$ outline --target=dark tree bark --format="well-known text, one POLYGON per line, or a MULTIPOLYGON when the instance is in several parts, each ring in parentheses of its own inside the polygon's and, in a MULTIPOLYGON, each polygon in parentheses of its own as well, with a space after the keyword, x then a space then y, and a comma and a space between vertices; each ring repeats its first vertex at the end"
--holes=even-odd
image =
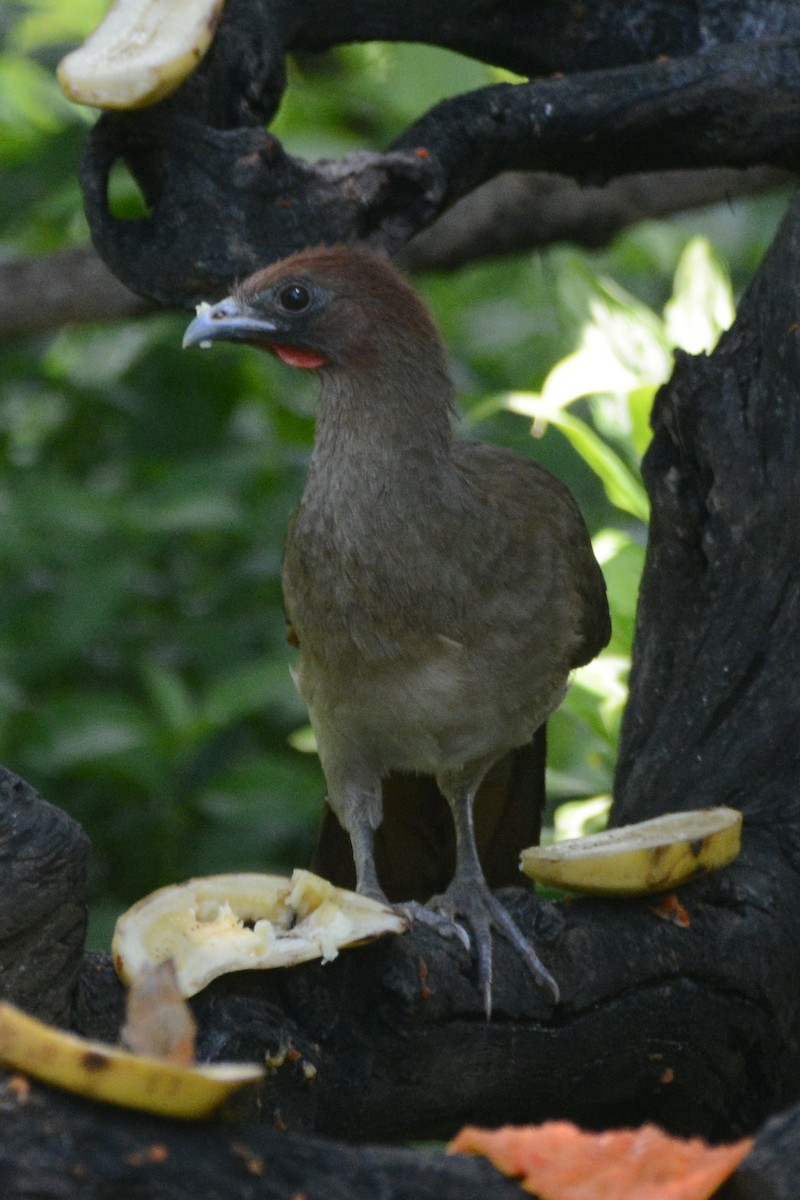
MULTIPOLYGON (((626 176, 599 187, 581 187, 560 175, 506 172, 461 199, 428 229, 415 236, 399 255, 399 264, 409 271, 454 270, 468 263, 568 241, 593 249, 606 245, 618 231, 638 222, 786 187, 793 177, 774 168, 753 168, 741 171, 724 169, 701 171, 678 171, 626 176)), ((88 245, 37 256, 15 258, 0 263, 0 341, 57 329, 66 324, 84 324, 143 316, 159 310, 124 286, 88 245)))
POLYGON ((387 1200, 517 1200, 520 1188, 497 1172, 487 1161, 460 1156, 426 1155, 404 1149, 354 1148, 328 1141, 208 1121, 197 1123, 163 1119, 96 1104, 37 1086, 23 1090, 0 1073, 0 1175, 4 1200, 141 1200, 144 1196, 165 1200, 285 1200, 355 1200, 378 1197, 387 1200))
POLYGON ((745 809, 751 835, 775 839, 774 852, 798 867, 800 812, 794 798, 800 767, 800 696, 795 668, 800 654, 800 431, 798 328, 800 209, 796 200, 741 307, 736 322, 710 358, 679 354, 674 375, 657 398, 653 414, 655 437, 642 467, 652 506, 648 554, 640 594, 631 694, 626 713, 615 788, 615 819, 619 822, 687 804, 726 803, 745 809))
POLYGON ((86 930, 86 867, 89 845, 85 834, 67 814, 42 800, 31 787, 0 766, 0 995, 48 1020, 61 1023, 69 1019, 73 1006, 86 930))
MULTIPOLYGON (((189 1123, 159 1119, 67 1097, 34 1084, 28 1091, 0 1075, 0 1171, 4 1200, 138 1200, 145 1196, 166 1200, 266 1200, 412 1200, 519 1200, 521 1189, 481 1158, 378 1147, 354 1148, 319 1138, 307 1138, 250 1127, 243 1129, 220 1122, 189 1123)), ((715 1194, 715 1200, 795 1200, 800 1138, 800 1112, 796 1110, 766 1127, 754 1149, 730 1181, 715 1194), (776 1163, 783 1161, 796 1172, 792 1177, 776 1173, 776 1163)))
POLYGON ((212 51, 176 95, 144 112, 104 114, 91 135, 81 173, 92 236, 103 259, 129 288, 160 303, 185 306, 226 293, 232 280, 310 243, 359 241, 392 255, 472 189, 506 171, 555 171, 586 185, 648 170, 766 165, 795 169, 800 128, 800 13, 794 4, 769 0, 738 6, 668 3, 540 6, 531 0, 477 5, 467 0, 426 12, 422 5, 368 4, 326 6, 324 15, 318 4, 229 0, 212 51), (527 84, 499 84, 443 102, 415 122, 385 153, 359 152, 336 162, 308 163, 290 156, 261 125, 272 117, 285 84, 284 53, 377 37, 418 40, 459 49, 527 73, 558 69, 572 74, 527 84), (107 208, 109 169, 122 156, 140 184, 150 214, 136 221, 119 220, 107 208))

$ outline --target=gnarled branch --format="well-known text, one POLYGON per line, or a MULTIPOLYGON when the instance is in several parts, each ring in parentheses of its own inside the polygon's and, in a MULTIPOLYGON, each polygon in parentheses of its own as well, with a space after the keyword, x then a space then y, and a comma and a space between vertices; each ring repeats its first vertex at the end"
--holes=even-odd
MULTIPOLYGON (((361 151, 336 162, 307 163, 287 154, 276 138, 259 127, 272 116, 284 85, 283 54, 289 48, 318 48, 348 37, 418 37, 433 44, 456 46, 502 64, 511 45, 537 70, 536 46, 547 41, 547 25, 521 0, 490 25, 483 10, 478 24, 427 13, 424 36, 420 9, 359 6, 315 26, 313 5, 262 4, 231 0, 208 58, 173 97, 141 113, 105 113, 91 134, 82 169, 84 195, 95 245, 111 269, 133 290, 162 304, 187 305, 225 293, 234 279, 308 244, 359 241, 392 255, 474 188, 507 171, 555 171, 586 185, 653 169, 768 166, 795 169, 800 128, 800 18, 790 5, 770 4, 761 16, 760 41, 744 40, 745 17, 723 18, 719 6, 709 5, 705 25, 680 25, 679 3, 651 34, 612 50, 606 39, 603 67, 534 83, 498 84, 445 101, 422 116, 384 152, 361 151), (125 158, 151 211, 136 222, 117 219, 108 211, 108 175, 118 158, 125 158)), ((577 22, 573 31, 586 52, 568 58, 571 68, 597 66, 577 22)), ((554 24, 565 34, 566 6, 553 8, 554 24)), ((628 31, 644 30, 627 5, 628 31)), ((617 23, 603 4, 611 29, 617 23)))

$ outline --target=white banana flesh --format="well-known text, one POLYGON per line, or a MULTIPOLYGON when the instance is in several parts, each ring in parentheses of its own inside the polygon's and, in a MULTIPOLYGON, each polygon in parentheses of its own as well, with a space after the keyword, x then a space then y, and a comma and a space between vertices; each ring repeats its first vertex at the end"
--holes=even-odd
POLYGON ((407 922, 390 907, 333 885, 310 872, 297 869, 290 878, 250 873, 209 876, 162 888, 139 901, 118 919, 112 943, 113 962, 122 981, 129 985, 146 966, 171 958, 175 964, 178 986, 183 996, 192 996, 221 974, 234 971, 289 966, 317 958, 330 962, 343 947, 359 945, 385 935, 406 932, 407 922))
POLYGON ((76 103, 107 109, 135 109, 152 105, 174 91, 196 67, 211 45, 225 0, 117 0, 98 27, 81 46, 66 56, 58 66, 57 75, 64 94, 76 103))

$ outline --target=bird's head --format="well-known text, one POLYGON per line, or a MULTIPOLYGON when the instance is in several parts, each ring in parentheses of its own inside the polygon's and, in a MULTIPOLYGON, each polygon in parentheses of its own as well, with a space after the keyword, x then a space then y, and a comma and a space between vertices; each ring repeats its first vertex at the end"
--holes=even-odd
POLYGON ((230 296, 211 306, 202 306, 186 331, 182 346, 204 345, 221 340, 247 343, 270 350, 289 365, 303 368, 350 371, 378 366, 387 353, 419 352, 421 344, 440 346, 438 336, 424 305, 388 262, 359 248, 336 246, 302 251, 258 271, 235 288, 230 296))

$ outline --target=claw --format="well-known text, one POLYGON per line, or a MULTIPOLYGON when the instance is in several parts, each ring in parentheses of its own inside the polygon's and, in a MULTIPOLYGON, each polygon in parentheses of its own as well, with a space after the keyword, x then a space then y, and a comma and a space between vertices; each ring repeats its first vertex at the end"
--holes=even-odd
POLYGON ((507 911, 494 896, 488 893, 488 898, 491 903, 491 923, 515 948, 539 986, 549 991, 554 1003, 558 1003, 560 996, 559 988, 553 976, 543 965, 530 941, 522 933, 507 911))
POLYGON ((549 991, 555 1004, 559 999, 559 988, 554 978, 541 962, 531 943, 522 933, 505 908, 481 881, 473 881, 468 885, 451 885, 443 895, 435 897, 425 906, 412 902, 399 906, 399 910, 413 922, 417 921, 435 929, 445 937, 458 937, 466 949, 470 949, 471 939, 463 925, 456 920, 456 915, 460 916, 470 928, 476 949, 478 981, 487 1020, 491 1019, 493 970, 492 953, 492 929, 496 930, 512 944, 539 987, 549 991))
POLYGON ((448 913, 437 911, 433 908, 423 905, 416 901, 410 901, 395 906, 395 910, 412 922, 422 924, 432 928, 442 936, 449 938, 457 938, 469 953, 471 947, 471 941, 468 931, 448 913))

